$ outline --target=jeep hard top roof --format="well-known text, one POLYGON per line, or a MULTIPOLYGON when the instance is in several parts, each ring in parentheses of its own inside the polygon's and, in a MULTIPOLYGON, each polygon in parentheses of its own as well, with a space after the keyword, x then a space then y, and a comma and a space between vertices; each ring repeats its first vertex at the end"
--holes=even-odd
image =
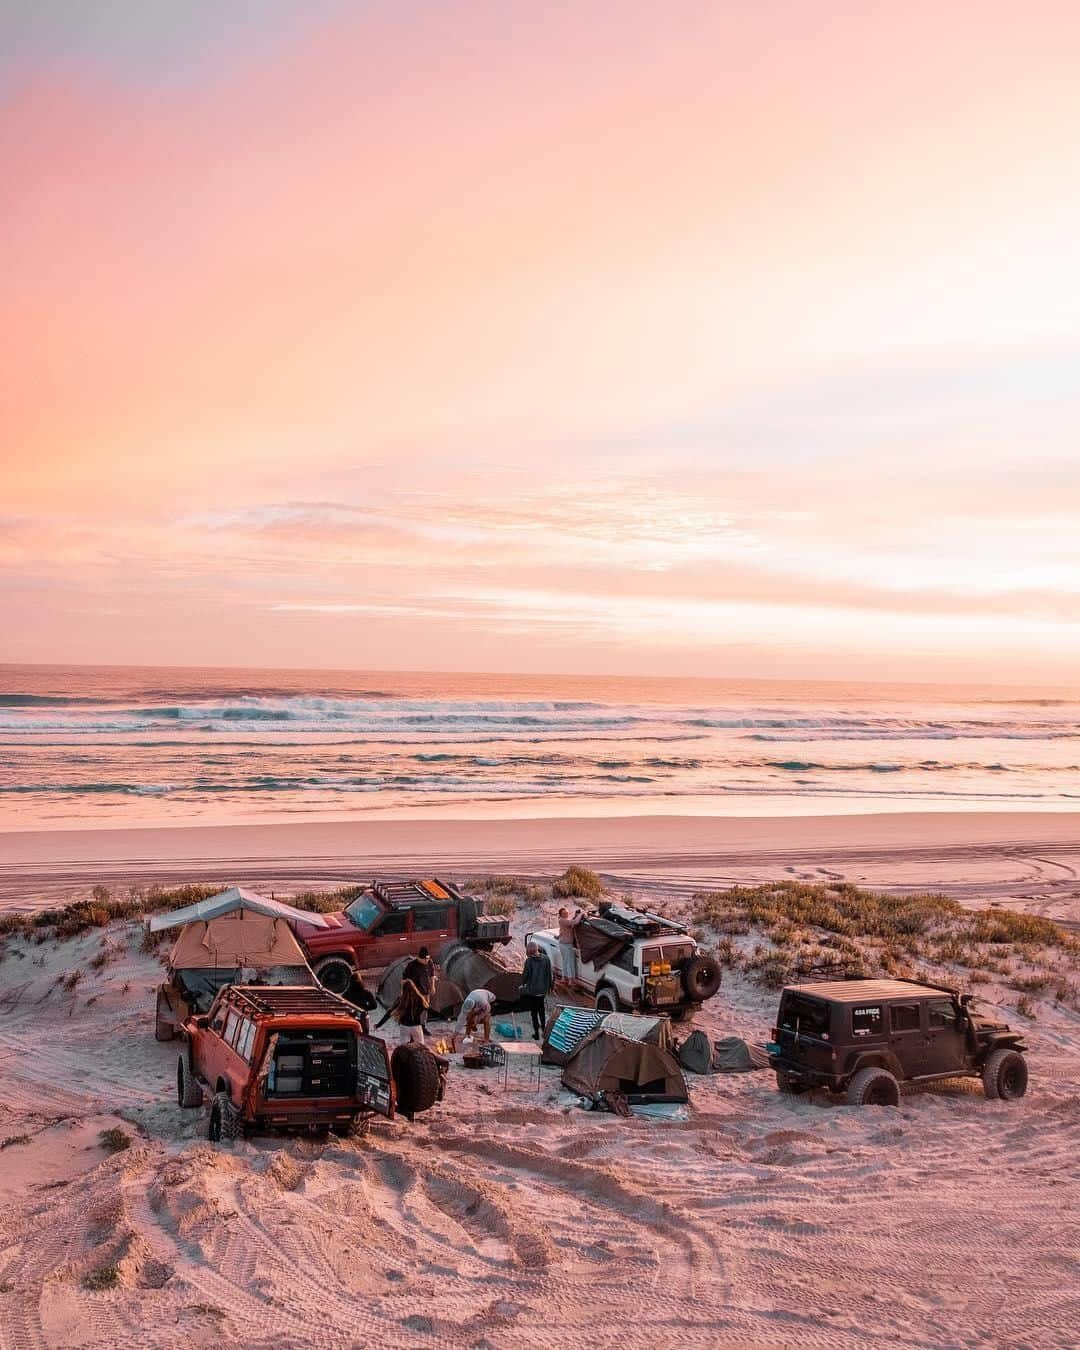
POLYGON ((418 905, 461 900, 463 895, 454 885, 435 878, 390 881, 373 880, 368 890, 379 900, 391 908, 407 909, 418 905))
POLYGON ((896 979, 868 980, 839 980, 786 986, 783 992, 800 994, 830 1002, 853 1003, 880 1001, 899 998, 910 998, 953 996, 954 991, 945 987, 926 985, 911 981, 896 979))
POLYGON ((231 985, 222 991, 221 1000, 232 1004, 240 1011, 263 1017, 338 1016, 358 1022, 358 1011, 345 1000, 319 986, 271 986, 231 985))

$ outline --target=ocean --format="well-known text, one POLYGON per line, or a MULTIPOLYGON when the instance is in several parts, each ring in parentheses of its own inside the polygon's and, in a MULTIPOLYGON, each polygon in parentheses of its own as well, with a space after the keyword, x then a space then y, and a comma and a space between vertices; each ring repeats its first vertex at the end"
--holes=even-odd
POLYGON ((1080 692, 961 687, 661 678, 528 676, 215 669, 117 668, 0 665, 0 830, 257 822, 433 815, 468 818, 632 814, 798 815, 909 810, 1076 810, 1080 804, 1080 692))

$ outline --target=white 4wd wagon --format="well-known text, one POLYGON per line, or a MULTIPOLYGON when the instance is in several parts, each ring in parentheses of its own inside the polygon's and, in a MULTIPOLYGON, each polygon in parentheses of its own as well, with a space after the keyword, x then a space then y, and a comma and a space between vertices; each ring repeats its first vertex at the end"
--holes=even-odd
MULTIPOLYGON (((568 987, 591 994, 598 1009, 668 1014, 675 1020, 686 1020, 721 987, 721 968, 714 958, 703 953, 683 924, 643 911, 609 902, 601 904, 598 914, 586 916, 577 928, 577 979, 563 982, 568 987)), ((561 975, 557 930, 541 930, 527 935, 527 942, 534 942, 548 955, 558 980, 561 975)))

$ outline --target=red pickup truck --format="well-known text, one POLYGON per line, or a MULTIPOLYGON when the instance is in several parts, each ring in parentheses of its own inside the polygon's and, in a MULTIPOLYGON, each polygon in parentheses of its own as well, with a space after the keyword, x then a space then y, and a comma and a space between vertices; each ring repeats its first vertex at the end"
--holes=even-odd
POLYGON ((495 943, 509 943, 509 920, 483 914, 483 900, 462 893, 453 884, 434 879, 389 882, 376 880, 341 911, 323 915, 324 928, 295 921, 291 925, 322 986, 337 994, 347 995, 358 972, 384 968, 403 955, 413 956, 424 946, 434 953, 449 942, 458 939, 479 950, 491 950, 495 943))

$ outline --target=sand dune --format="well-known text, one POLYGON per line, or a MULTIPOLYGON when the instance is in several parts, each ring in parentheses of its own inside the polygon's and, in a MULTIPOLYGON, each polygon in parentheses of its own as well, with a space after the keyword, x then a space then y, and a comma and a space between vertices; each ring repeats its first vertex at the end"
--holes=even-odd
MULTIPOLYGON (((138 926, 114 926, 105 937, 114 959, 91 971, 101 932, 41 948, 16 943, 0 963, 0 1138, 32 1136, 0 1152, 0 1347, 242 1344, 246 1346, 570 1346, 1072 1346, 1080 1326, 1080 1192, 1073 1165, 1080 1139, 1080 1016, 1046 1005, 1030 1025, 1032 1091, 1020 1104, 989 1102, 970 1084, 905 1096, 900 1110, 854 1109, 780 1096, 769 1073, 693 1080, 693 1112, 685 1123, 626 1121, 565 1106, 552 1070, 536 1094, 520 1078, 505 1092, 494 1074, 454 1071, 448 1101, 414 1125, 381 1122, 366 1139, 323 1143, 265 1137, 218 1149, 204 1141, 205 1114, 180 1111, 171 1085, 176 1049, 151 1037, 151 991, 159 975, 158 959, 140 951, 138 926), (134 1136, 131 1149, 108 1157, 98 1145, 98 1131, 119 1122, 134 1136), (115 1286, 91 1291, 84 1280, 115 1266, 115 1286), (76 968, 85 972, 72 991, 58 981, 76 968)), ((776 997, 732 975, 700 1023, 712 1032, 767 1036, 776 997)))

